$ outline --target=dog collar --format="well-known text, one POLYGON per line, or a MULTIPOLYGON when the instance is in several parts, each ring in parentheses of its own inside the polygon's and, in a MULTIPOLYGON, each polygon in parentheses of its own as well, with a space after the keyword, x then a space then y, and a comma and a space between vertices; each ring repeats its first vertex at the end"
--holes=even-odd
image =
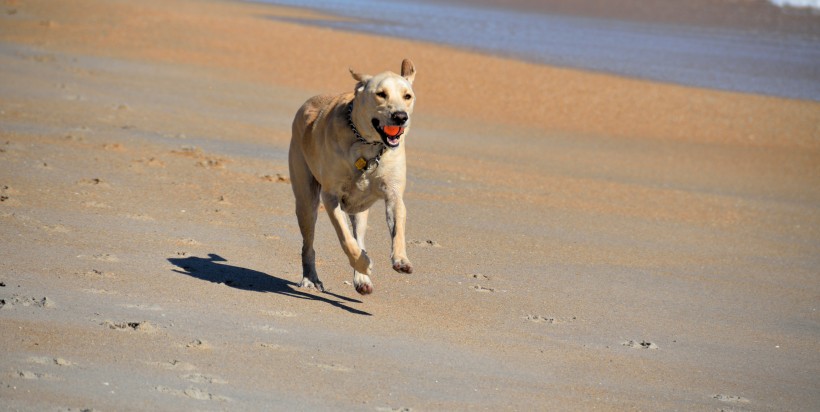
POLYGON ((361 143, 371 145, 385 145, 381 141, 377 142, 370 142, 363 138, 357 129, 352 119, 353 102, 348 104, 347 117, 348 123, 357 140, 361 143))
POLYGON ((359 157, 354 164, 357 170, 364 172, 368 172, 376 168, 380 163, 381 156, 386 152, 387 148, 382 142, 370 142, 363 138, 357 129, 352 119, 353 101, 348 106, 347 115, 348 119, 348 123, 358 142, 369 145, 381 145, 382 149, 373 159, 367 160, 363 157, 359 157))

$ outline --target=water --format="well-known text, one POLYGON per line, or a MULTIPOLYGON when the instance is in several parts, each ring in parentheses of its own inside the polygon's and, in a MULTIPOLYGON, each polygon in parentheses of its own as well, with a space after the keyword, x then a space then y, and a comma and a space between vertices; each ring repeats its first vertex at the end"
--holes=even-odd
POLYGON ((820 0, 769 0, 769 2, 779 7, 784 7, 805 8, 815 10, 820 10, 820 0))
POLYGON ((272 4, 307 8, 347 18, 342 20, 287 19, 289 21, 344 30, 364 32, 443 44, 546 64, 700 87, 820 101, 820 41, 797 36, 771 34, 732 29, 710 29, 682 26, 566 16, 454 5, 376 0, 260 0, 272 4))

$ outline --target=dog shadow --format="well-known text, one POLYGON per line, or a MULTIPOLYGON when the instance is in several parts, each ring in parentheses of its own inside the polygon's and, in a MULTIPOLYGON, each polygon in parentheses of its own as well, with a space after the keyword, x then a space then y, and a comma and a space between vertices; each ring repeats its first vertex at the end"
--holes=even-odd
POLYGON ((205 258, 192 256, 183 258, 168 258, 168 261, 181 269, 173 269, 174 272, 211 282, 223 284, 230 287, 249 291, 274 293, 301 299, 321 301, 354 314, 371 316, 370 313, 353 308, 344 303, 361 303, 361 301, 325 291, 322 294, 331 296, 337 300, 327 298, 318 294, 307 293, 299 289, 296 283, 255 270, 226 264, 227 260, 216 254, 211 253, 205 258))

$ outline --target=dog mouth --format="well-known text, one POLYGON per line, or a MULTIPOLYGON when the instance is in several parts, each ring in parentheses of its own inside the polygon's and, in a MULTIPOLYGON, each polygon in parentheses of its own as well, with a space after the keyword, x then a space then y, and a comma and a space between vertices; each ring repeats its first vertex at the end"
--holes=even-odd
POLYGON ((394 125, 388 125, 382 126, 379 120, 374 118, 372 121, 373 127, 376 129, 385 145, 389 147, 394 148, 398 147, 400 143, 400 139, 404 132, 405 128, 406 127, 394 125))

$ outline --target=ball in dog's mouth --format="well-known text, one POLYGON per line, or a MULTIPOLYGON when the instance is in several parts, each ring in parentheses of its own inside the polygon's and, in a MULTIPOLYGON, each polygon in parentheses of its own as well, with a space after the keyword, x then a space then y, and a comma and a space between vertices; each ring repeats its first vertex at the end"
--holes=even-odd
POLYGON ((401 134, 403 130, 403 128, 398 126, 384 126, 382 130, 386 133, 385 134, 391 137, 397 136, 401 134))
POLYGON ((380 123, 378 119, 373 119, 372 122, 374 127, 379 133, 384 143, 389 147, 394 148, 399 146, 400 139, 405 129, 404 127, 392 125, 380 126, 380 123))

